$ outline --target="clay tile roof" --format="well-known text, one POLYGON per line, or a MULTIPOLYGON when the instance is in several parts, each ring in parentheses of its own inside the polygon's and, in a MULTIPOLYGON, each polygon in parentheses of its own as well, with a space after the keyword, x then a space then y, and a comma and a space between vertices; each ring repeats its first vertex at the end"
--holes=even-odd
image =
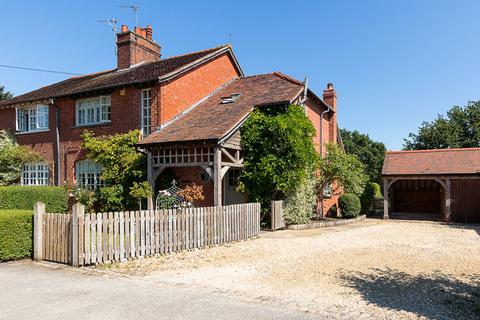
POLYGON ((390 151, 386 152, 382 175, 427 175, 450 174, 480 174, 480 148, 465 148, 463 149, 443 149, 429 150, 407 151, 390 151))
POLYGON ((153 62, 142 63, 127 69, 117 70, 112 70, 80 76, 73 77, 65 80, 15 97, 11 99, 0 102, 0 107, 4 107, 20 103, 24 103, 87 92, 97 90, 104 89, 137 83, 141 83, 159 80, 160 78, 175 74, 192 64, 198 63, 211 56, 224 51, 230 49, 230 45, 224 45, 218 47, 178 56, 168 58, 153 62))
POLYGON ((233 80, 217 90, 203 101, 193 107, 187 112, 159 131, 153 133, 145 138, 140 144, 146 145, 150 144, 186 141, 211 140, 218 140, 224 137, 243 120, 247 117, 254 107, 258 106, 285 103, 289 103, 297 97, 303 89, 302 82, 294 81, 279 73, 272 73, 239 78, 233 80), (232 103, 222 104, 221 99, 235 94, 239 94, 238 98, 232 103))

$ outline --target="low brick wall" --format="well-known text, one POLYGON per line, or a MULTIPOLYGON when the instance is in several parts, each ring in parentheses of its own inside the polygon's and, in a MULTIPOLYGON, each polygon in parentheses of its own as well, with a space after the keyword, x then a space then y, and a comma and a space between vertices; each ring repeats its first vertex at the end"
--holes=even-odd
POLYGON ((305 224, 287 225, 286 229, 293 230, 298 230, 311 229, 329 227, 354 223, 363 221, 366 217, 365 215, 361 215, 357 217, 352 219, 324 220, 326 221, 312 221, 311 223, 305 224))

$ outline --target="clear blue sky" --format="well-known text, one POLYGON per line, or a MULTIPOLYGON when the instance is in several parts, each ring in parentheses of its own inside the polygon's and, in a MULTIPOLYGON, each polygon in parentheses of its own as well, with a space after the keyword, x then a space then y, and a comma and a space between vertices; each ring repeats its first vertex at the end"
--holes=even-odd
MULTIPOLYGON (((399 149, 408 133, 416 130, 422 121, 433 119, 437 113, 444 113, 452 105, 464 105, 467 101, 480 99, 480 1, 401 0, 395 1, 301 1, 158 1, 121 0, 113 1, 2 1, 0 16, 2 39, 0 50, 0 64, 5 64, 86 73, 115 68, 113 35, 108 26, 95 22, 99 19, 115 17, 122 24, 134 25, 134 18, 130 11, 116 6, 135 3, 140 5, 140 25, 153 24, 154 38, 161 44, 164 57, 200 50, 228 42, 228 34, 232 33, 232 42, 239 61, 247 74, 265 73, 278 70, 300 79, 309 76, 312 89, 321 94, 327 82, 333 82, 338 93, 339 126, 369 134, 374 139, 384 142, 389 149, 399 149)), ((0 68, 0 84, 17 95, 60 80, 67 76, 0 68)))

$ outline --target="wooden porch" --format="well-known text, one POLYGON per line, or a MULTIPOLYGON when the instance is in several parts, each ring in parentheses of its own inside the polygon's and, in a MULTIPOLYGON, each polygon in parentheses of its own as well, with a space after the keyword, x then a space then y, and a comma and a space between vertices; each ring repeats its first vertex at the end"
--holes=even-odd
MULTIPOLYGON (((146 150, 148 162, 148 180, 153 189, 155 189, 155 184, 160 175, 168 168, 174 168, 197 167, 202 168, 213 182, 213 206, 220 206, 224 204, 223 197, 223 181, 226 174, 231 168, 243 168, 243 153, 240 146, 240 139, 238 134, 238 138, 233 137, 220 144, 211 143, 204 141, 193 143, 189 142, 185 143, 161 144, 150 145, 146 150)), ((149 199, 148 204, 149 209, 154 207, 153 199, 149 199)))

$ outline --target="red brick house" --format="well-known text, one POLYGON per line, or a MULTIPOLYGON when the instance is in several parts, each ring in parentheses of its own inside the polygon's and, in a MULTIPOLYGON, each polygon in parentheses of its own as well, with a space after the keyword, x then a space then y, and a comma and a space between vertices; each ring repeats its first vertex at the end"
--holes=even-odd
MULTIPOLYGON (((117 34, 117 68, 93 74, 71 78, 4 101, 0 102, 0 129, 7 129, 15 132, 18 143, 30 147, 43 158, 42 162, 25 165, 22 175, 22 185, 66 184, 92 188, 100 183, 101 166, 87 159, 80 148, 82 132, 87 128, 97 135, 106 135, 140 129, 145 137, 138 146, 149 158, 148 175, 152 186, 165 169, 173 171, 182 185, 193 183, 203 185, 206 195, 203 205, 223 204, 244 201, 243 195, 234 192, 234 184, 242 163, 239 129, 253 108, 269 105, 296 103, 303 105, 317 132, 315 144, 318 151, 323 150, 326 142, 336 142, 339 137, 336 119, 336 94, 331 83, 323 93, 323 100, 307 88, 307 84, 278 73, 273 73, 246 77, 243 72, 230 45, 226 45, 188 54, 162 59, 160 47, 152 38, 151 26, 130 30, 123 25, 121 32, 117 34)), ((325 211, 337 201, 335 197, 325 202, 325 211)))

